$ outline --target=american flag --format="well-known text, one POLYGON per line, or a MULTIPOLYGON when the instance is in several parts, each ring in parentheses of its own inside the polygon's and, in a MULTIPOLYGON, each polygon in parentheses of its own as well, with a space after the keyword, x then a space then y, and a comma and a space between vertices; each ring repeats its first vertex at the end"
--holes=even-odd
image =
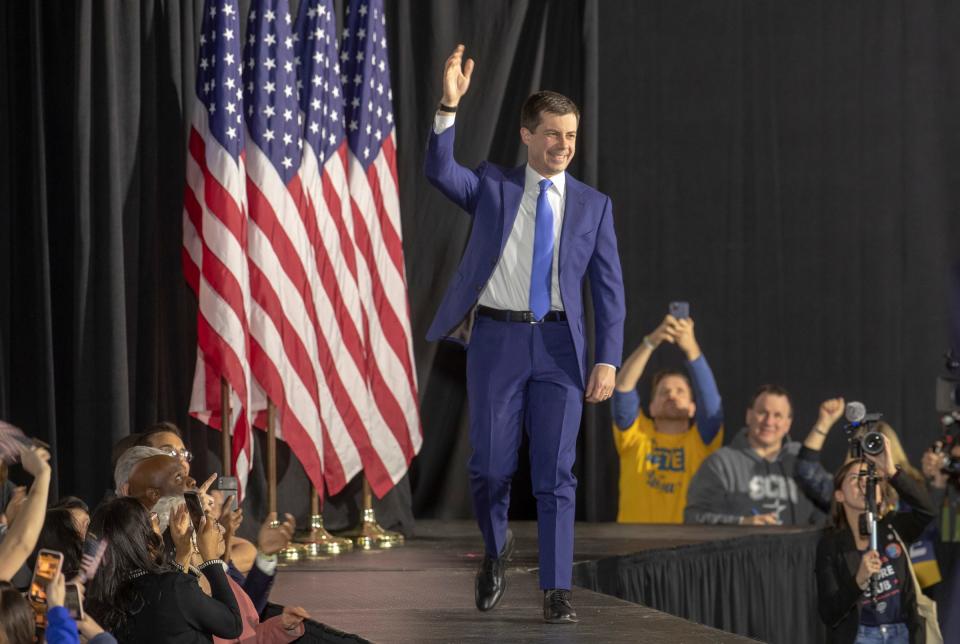
POLYGON ((355 241, 359 252, 358 281, 366 323, 367 370, 373 405, 382 421, 370 424, 369 433, 374 454, 364 461, 365 472, 374 492, 380 497, 403 476, 422 443, 412 345, 401 233, 394 122, 386 37, 386 24, 382 0, 351 0, 347 10, 347 25, 343 32, 340 57, 340 79, 344 91, 348 148, 347 162, 355 241))
POLYGON ((301 180, 316 214, 316 252, 324 287, 316 300, 329 350, 320 369, 333 397, 329 415, 324 418, 328 431, 325 446, 325 478, 330 494, 336 493, 376 455, 371 451, 370 428, 384 423, 371 405, 368 381, 364 315, 358 283, 358 269, 346 169, 346 141, 343 122, 343 97, 340 83, 335 18, 332 0, 302 0, 295 25, 296 54, 299 67, 300 105, 304 123, 304 141, 301 180))
POLYGON ((242 494, 252 460, 252 444, 248 412, 250 391, 248 315, 249 309, 244 138, 241 83, 240 26, 236 0, 206 1, 204 8, 197 73, 189 137, 184 201, 182 262, 186 279, 198 297, 197 335, 198 351, 190 408, 192 415, 214 427, 222 427, 220 383, 222 377, 229 385, 233 420, 232 463, 242 494))
POLYGON ((302 149, 300 108, 297 99, 297 78, 292 21, 287 0, 254 0, 250 9, 244 53, 244 110, 247 127, 247 192, 250 212, 248 248, 251 298, 250 330, 251 338, 251 367, 254 376, 277 409, 279 435, 291 446, 314 485, 323 490, 325 428, 323 418, 328 416, 332 397, 323 377, 321 364, 331 356, 317 302, 323 294, 323 278, 314 243, 317 235, 315 214, 300 177, 302 149))

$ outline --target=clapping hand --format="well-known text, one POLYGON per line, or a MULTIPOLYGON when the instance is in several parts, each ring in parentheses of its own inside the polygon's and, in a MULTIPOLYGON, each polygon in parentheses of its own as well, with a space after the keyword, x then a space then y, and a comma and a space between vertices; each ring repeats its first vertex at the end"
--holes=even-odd
POLYGON ((207 514, 202 519, 200 528, 197 537, 197 546, 203 561, 208 561, 219 558, 222 554, 221 548, 223 544, 222 539, 221 528, 217 521, 207 514))
POLYGON ((277 516, 275 512, 270 512, 262 525, 258 534, 258 541, 257 545, 260 551, 266 555, 274 555, 289 545, 295 530, 295 520, 293 516, 289 514, 285 514, 285 521, 274 526, 277 516))
POLYGON ((188 510, 184 502, 171 511, 169 521, 169 527, 171 538, 174 543, 176 561, 186 569, 189 565, 193 549, 191 537, 191 522, 188 510))

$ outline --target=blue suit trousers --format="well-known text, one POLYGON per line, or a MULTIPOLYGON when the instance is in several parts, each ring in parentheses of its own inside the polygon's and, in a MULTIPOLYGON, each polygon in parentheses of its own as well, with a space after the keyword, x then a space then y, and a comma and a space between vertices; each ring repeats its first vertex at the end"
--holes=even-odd
POLYGON ((488 555, 498 556, 505 544, 511 481, 517 467, 519 449, 524 428, 528 435, 533 492, 537 501, 540 587, 570 589, 572 572, 576 480, 573 469, 584 394, 580 366, 567 321, 555 321, 536 324, 497 321, 482 316, 477 318, 467 353, 467 377, 472 455, 468 464, 475 512, 488 555))

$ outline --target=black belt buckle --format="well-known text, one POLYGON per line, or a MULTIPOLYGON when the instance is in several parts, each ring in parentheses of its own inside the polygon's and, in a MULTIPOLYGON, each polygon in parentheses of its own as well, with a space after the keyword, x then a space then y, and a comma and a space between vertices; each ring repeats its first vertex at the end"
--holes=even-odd
POLYGON ((523 315, 528 318, 525 321, 531 325, 535 325, 542 324, 546 319, 546 314, 543 319, 537 320, 534 314, 530 311, 523 311, 523 315))

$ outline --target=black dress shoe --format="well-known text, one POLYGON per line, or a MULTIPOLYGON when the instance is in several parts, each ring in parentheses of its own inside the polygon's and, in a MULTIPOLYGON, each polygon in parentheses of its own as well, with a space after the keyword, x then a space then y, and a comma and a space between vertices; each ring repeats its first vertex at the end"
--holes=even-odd
POLYGON ((568 623, 575 623, 579 621, 570 601, 571 597, 571 591, 563 589, 551 589, 544 591, 544 618, 547 623, 559 624, 568 623))
POLYGON ((476 575, 475 584, 475 599, 478 610, 488 611, 494 608, 502 598, 505 589, 506 581, 505 574, 508 562, 512 556, 514 547, 514 538, 512 532, 508 529, 506 533, 506 540, 499 557, 495 558, 485 554, 476 575))

